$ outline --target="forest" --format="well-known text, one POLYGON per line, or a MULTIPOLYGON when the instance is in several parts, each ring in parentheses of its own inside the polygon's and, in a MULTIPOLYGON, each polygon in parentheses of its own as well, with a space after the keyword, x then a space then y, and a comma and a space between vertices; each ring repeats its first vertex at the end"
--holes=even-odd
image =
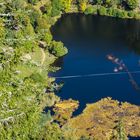
POLYGON ((59 68, 52 65, 59 57, 67 55, 68 50, 64 43, 60 41, 55 41, 51 33, 51 28, 63 14, 70 13, 77 13, 90 14, 102 16, 109 16, 119 18, 127 18, 140 19, 140 0, 61 0, 0 0, 0 80, 0 140, 95 140, 127 140, 129 135, 135 137, 140 136, 140 118, 139 113, 140 107, 138 106, 127 103, 120 103, 110 98, 102 99, 98 102, 87 106, 83 113, 73 118, 73 112, 79 107, 79 102, 72 99, 64 100, 59 97, 55 92, 64 85, 56 83, 55 78, 48 76, 50 72, 56 72, 59 68), (87 120, 85 125, 82 120, 87 120), (97 116, 92 120, 91 116, 97 116), (90 111, 95 109, 95 112, 90 111))

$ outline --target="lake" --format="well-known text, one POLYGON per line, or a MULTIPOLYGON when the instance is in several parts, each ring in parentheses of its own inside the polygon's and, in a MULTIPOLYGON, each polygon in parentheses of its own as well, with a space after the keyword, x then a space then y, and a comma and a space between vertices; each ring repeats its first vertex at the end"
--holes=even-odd
MULTIPOLYGON (((112 55, 119 59, 119 62, 121 59, 130 71, 140 71, 140 21, 130 20, 125 20, 113 18, 105 17, 101 17, 89 15, 87 16, 80 14, 72 14, 68 15, 63 15, 61 19, 53 26, 52 31, 53 36, 55 40, 63 42, 70 52, 64 57, 56 61, 55 64, 57 66, 61 66, 62 69, 50 75, 56 77, 71 76, 81 75, 76 77, 70 77, 66 79, 57 78, 56 81, 60 82, 62 81, 66 83, 59 94, 63 99, 71 98, 75 100, 79 100, 80 104, 79 110, 75 114, 79 114, 85 107, 87 103, 93 103, 103 98, 107 97, 111 97, 116 100, 124 102, 126 101, 133 104, 140 105, 140 91, 135 89, 135 88, 130 81, 128 74, 122 74, 91 76, 84 76, 87 75, 92 74, 115 73, 113 68, 119 68, 116 64, 107 59, 106 55, 112 55)), ((140 86, 140 73, 136 73, 132 75, 136 83, 140 86)))

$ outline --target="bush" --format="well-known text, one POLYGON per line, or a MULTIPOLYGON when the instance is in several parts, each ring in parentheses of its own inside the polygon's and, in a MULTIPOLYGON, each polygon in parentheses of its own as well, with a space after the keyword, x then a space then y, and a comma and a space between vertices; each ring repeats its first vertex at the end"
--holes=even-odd
POLYGON ((62 8, 62 4, 60 0, 52 0, 52 4, 51 15, 52 17, 60 15, 62 8))
POLYGON ((41 74, 37 73, 33 73, 30 77, 33 81, 43 83, 45 82, 45 79, 41 74))
POLYGON ((65 13, 66 11, 66 13, 70 11, 72 3, 72 0, 61 0, 62 4, 62 8, 65 13))
POLYGON ((38 2, 40 1, 38 0, 28 0, 28 3, 30 3, 34 5, 38 2))
POLYGON ((21 0, 16 0, 12 2, 12 8, 16 9, 17 11, 19 9, 24 10, 25 6, 26 6, 26 2, 21 0))
POLYGON ((40 18, 42 17, 38 18, 36 22, 37 24, 36 28, 36 32, 41 33, 39 34, 44 34, 44 32, 48 31, 49 27, 49 25, 46 20, 45 18, 40 18))
POLYGON ((97 14, 97 7, 89 6, 85 11, 84 13, 87 15, 90 14, 97 14))
POLYGON ((107 9, 105 7, 101 6, 100 7, 98 10, 98 14, 101 15, 107 15, 107 9))
POLYGON ((130 18, 134 18, 135 16, 135 12, 131 11, 128 11, 128 15, 130 18))
POLYGON ((127 11, 122 10, 118 9, 109 8, 108 10, 107 8, 107 15, 110 16, 122 18, 128 18, 128 14, 127 11))
POLYGON ((103 3, 103 0, 94 0, 95 4, 100 5, 103 3))
POLYGON ((45 40, 48 46, 50 45, 53 38, 51 34, 52 33, 49 33, 47 32, 44 37, 44 42, 45 40))
POLYGON ((28 6, 26 10, 31 10, 30 14, 29 12, 30 21, 33 27, 35 28, 37 23, 37 19, 40 18, 41 18, 41 13, 38 9, 37 11, 36 9, 29 6, 28 6))
POLYGON ((116 15, 116 13, 115 13, 113 8, 108 8, 107 11, 107 15, 110 16, 111 16, 115 17, 116 15))
POLYGON ((133 9, 137 8, 139 4, 139 0, 126 0, 126 2, 129 8, 133 10, 133 9))
POLYGON ((50 47, 49 48, 50 53, 51 53, 57 57, 61 57, 68 53, 68 51, 66 47, 63 46, 65 45, 61 42, 52 41, 52 43, 50 47))
POLYGON ((49 3, 47 3, 43 6, 45 7, 44 11, 41 11, 44 13, 49 16, 51 16, 52 8, 51 3, 47 2, 49 3))
POLYGON ((116 16, 120 18, 128 18, 127 11, 122 10, 118 9, 116 9, 117 11, 116 16))
POLYGON ((135 13, 134 16, 135 19, 140 19, 140 14, 139 13, 135 13))
POLYGON ((80 12, 85 12, 87 5, 88 0, 78 0, 78 8, 80 12))
POLYGON ((121 4, 121 1, 119 0, 104 0, 104 4, 108 7, 118 7, 116 6, 121 4))

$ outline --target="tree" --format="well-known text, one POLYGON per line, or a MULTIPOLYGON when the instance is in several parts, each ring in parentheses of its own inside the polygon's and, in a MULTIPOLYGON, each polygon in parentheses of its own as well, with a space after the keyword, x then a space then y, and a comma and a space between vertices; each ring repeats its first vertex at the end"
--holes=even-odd
POLYGON ((116 126, 114 131, 113 132, 112 138, 110 139, 124 140, 128 140, 128 138, 126 134, 122 120, 119 120, 117 125, 116 126))
POLYGON ((28 2, 34 5, 35 4, 40 1, 38 0, 28 0, 28 2))
POLYGON ((86 9, 88 0, 78 0, 78 3, 79 11, 84 12, 86 9))
POLYGON ((139 0, 126 0, 126 2, 128 6, 131 10, 133 10, 139 6, 139 0))
POLYGON ((72 2, 72 0, 61 0, 63 10, 66 12, 68 12, 70 10, 72 2))
POLYGON ((96 15, 97 13, 97 6, 93 7, 95 6, 90 6, 88 7, 87 7, 84 13, 87 15, 88 14, 92 14, 96 15))
POLYGON ((95 4, 100 5, 103 3, 103 0, 95 0, 95 4))
POLYGON ((53 38, 51 34, 52 33, 49 33, 47 32, 44 37, 44 42, 45 40, 47 44, 49 47, 53 38))
POLYGON ((12 5, 12 6, 14 9, 19 10, 20 9, 21 10, 22 9, 23 11, 26 5, 26 1, 25 3, 23 0, 13 0, 12 5))
POLYGON ((109 7, 117 7, 118 4, 120 4, 120 0, 104 0, 104 4, 108 6, 109 7))
POLYGON ((56 56, 59 57, 61 57, 68 53, 68 51, 66 47, 63 46, 65 45, 61 42, 59 42, 53 41, 50 47, 49 48, 50 52, 56 56))
POLYGON ((54 16, 58 16, 61 12, 63 5, 62 7, 62 3, 61 0, 52 0, 52 12, 51 13, 53 14, 51 14, 54 18, 54 16))

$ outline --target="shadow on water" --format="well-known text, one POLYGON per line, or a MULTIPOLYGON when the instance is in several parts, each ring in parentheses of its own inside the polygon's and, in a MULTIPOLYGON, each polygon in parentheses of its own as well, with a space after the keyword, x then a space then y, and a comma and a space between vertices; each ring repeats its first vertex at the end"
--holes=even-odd
MULTIPOLYGON (((52 29, 52 33, 55 40, 62 41, 69 50, 69 54, 64 57, 59 59, 55 64, 56 66, 60 66, 63 68, 56 73, 51 74, 51 76, 57 76, 78 75, 82 75, 96 73, 106 73, 113 72, 113 70, 116 65, 112 63, 106 59, 106 55, 112 54, 123 60, 128 67, 129 71, 133 71, 140 70, 140 64, 139 66, 140 58, 140 21, 115 19, 116 18, 101 17, 93 16, 89 15, 87 16, 79 14, 72 14, 68 15, 65 15, 56 23, 52 29)), ((92 103, 106 97, 111 97, 116 100, 129 102, 133 104, 140 105, 140 94, 132 86, 128 76, 129 75, 116 75, 93 77, 76 78, 68 79, 55 79, 58 81, 63 81, 66 83, 59 94, 63 99, 71 98, 80 101, 80 105, 79 109, 75 112, 75 116, 83 111, 87 103, 92 103)), ((134 74, 133 76, 140 86, 140 74, 134 74)))

